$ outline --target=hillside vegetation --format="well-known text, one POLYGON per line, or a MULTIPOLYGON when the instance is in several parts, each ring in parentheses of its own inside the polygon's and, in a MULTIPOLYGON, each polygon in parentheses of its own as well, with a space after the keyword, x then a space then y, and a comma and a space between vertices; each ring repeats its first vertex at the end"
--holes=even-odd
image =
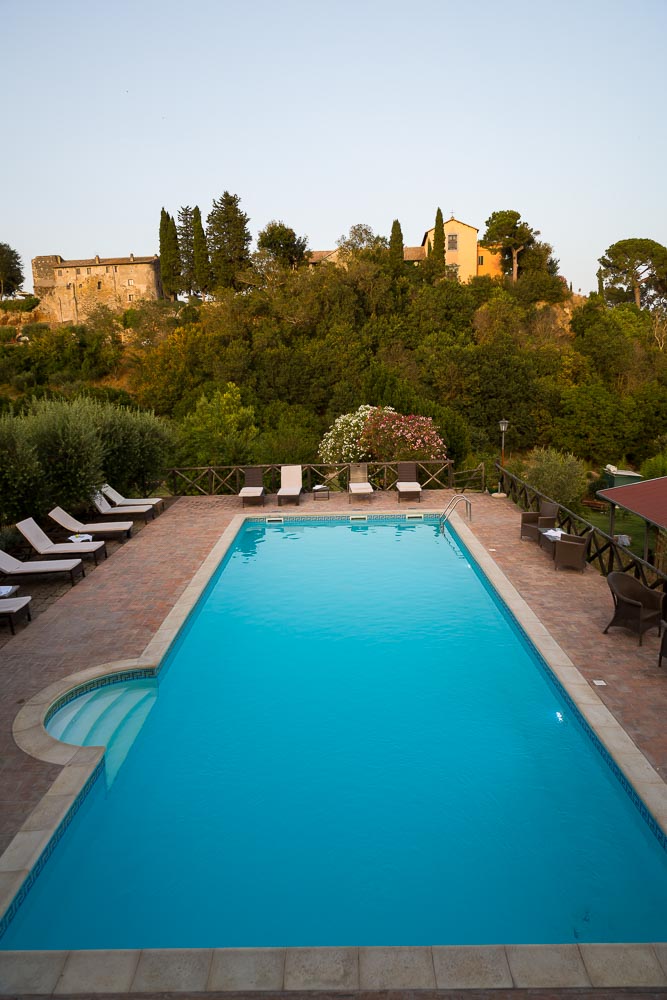
MULTIPOLYGON (((594 463, 638 463, 662 450, 667 428, 667 361, 657 315, 626 301, 612 308, 599 295, 574 301, 562 279, 542 272, 525 274, 516 281, 476 278, 464 285, 431 267, 403 265, 384 246, 350 252, 345 265, 292 268, 268 261, 262 271, 255 268, 241 287, 220 291, 217 301, 143 303, 119 317, 101 308, 84 325, 54 327, 37 324, 22 326, 23 343, 16 340, 15 328, 0 328, 0 403, 6 411, 19 412, 32 397, 88 395, 149 409, 181 426, 187 420, 191 429, 199 403, 208 420, 216 419, 210 403, 224 396, 231 448, 218 441, 209 460, 273 462, 315 460, 322 435, 337 416, 367 403, 432 417, 457 464, 473 455, 498 454, 498 419, 508 418, 507 454, 548 445, 594 463), (244 433, 233 432, 236 407, 244 433)), ((182 449, 175 457, 184 462, 189 456, 182 449)))

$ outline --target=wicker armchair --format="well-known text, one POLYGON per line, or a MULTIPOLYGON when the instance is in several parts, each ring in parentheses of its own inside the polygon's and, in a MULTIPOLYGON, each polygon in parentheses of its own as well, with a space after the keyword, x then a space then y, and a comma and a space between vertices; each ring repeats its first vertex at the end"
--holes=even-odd
POLYGON ((657 627, 659 636, 661 632, 662 610, 664 594, 660 591, 652 590, 633 577, 621 572, 612 572, 607 577, 607 582, 610 588, 614 602, 614 616, 602 633, 607 634, 609 628, 613 626, 624 627, 639 634, 639 645, 641 646, 643 633, 653 627, 657 627))
POLYGON ((592 529, 581 536, 563 533, 560 538, 555 541, 553 555, 555 569, 570 567, 584 572, 587 561, 589 543, 593 533, 592 529))
POLYGON ((529 511, 521 513, 520 538, 527 537, 535 541, 539 541, 540 535, 540 531, 555 528, 559 508, 558 504, 547 501, 542 501, 538 512, 529 511))

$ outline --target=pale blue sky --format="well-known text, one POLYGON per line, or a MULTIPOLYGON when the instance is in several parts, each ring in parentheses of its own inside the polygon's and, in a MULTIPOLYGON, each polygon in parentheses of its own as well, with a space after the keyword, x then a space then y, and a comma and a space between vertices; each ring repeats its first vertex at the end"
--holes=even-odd
POLYGON ((513 207, 553 245, 565 277, 586 293, 596 286, 597 257, 614 241, 636 235, 667 243, 667 127, 665 123, 667 0, 516 0, 512 3, 435 0, 190 0, 120 0, 103 4, 45 0, 0 0, 5 109, 0 167, 0 238, 21 253, 29 289, 31 257, 56 252, 67 258, 157 253, 160 209, 199 204, 204 219, 224 189, 239 195, 254 235, 275 217, 308 237, 310 249, 333 248, 338 237, 359 221, 388 236, 393 218, 400 219, 406 245, 418 245, 439 207, 482 230, 492 211, 513 207))

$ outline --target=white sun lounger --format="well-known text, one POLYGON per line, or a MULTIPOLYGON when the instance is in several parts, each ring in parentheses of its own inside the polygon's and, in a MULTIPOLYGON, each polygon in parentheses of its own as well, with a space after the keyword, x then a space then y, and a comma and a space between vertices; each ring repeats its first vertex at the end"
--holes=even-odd
POLYGON ((278 500, 278 504, 281 505, 283 499, 290 499, 295 500, 298 505, 300 502, 300 496, 302 489, 302 467, 299 465, 286 465, 281 467, 281 486, 277 494, 278 500))
POLYGON ((133 521, 111 522, 102 522, 84 523, 80 522, 61 508, 56 506, 48 515, 60 526, 73 533, 81 534, 106 535, 113 537, 130 537, 133 526, 133 521))
POLYGON ((0 617, 6 618, 9 623, 12 635, 15 635, 14 619, 17 614, 23 610, 26 611, 28 620, 31 621, 30 604, 32 596, 25 596, 23 597, 15 597, 0 599, 0 617))
POLYGON ((155 509, 165 506, 163 498, 156 497, 148 498, 126 498, 108 484, 104 484, 101 488, 102 493, 117 506, 122 507, 136 505, 149 505, 155 509))
POLYGON ((80 568, 82 576, 86 576, 81 558, 46 561, 37 560, 33 561, 21 561, 0 549, 0 575, 9 578, 20 578, 30 576, 63 573, 69 573, 73 586, 75 582, 75 570, 80 568))
POLYGON ((98 492, 93 495, 92 501, 99 513, 107 517, 130 516, 143 516, 146 521, 150 518, 155 518, 155 508, 149 504, 126 505, 113 507, 102 493, 98 492))
POLYGON ((74 555, 79 556, 92 555, 97 565, 98 552, 102 551, 106 559, 107 553, 105 541, 79 542, 53 543, 32 518, 28 518, 16 524, 17 528, 37 553, 46 558, 56 557, 66 555, 74 555))
POLYGON ((350 466, 348 488, 349 497, 347 502, 351 502, 353 496, 358 497, 366 496, 370 498, 373 492, 373 488, 368 479, 367 463, 352 463, 350 466))

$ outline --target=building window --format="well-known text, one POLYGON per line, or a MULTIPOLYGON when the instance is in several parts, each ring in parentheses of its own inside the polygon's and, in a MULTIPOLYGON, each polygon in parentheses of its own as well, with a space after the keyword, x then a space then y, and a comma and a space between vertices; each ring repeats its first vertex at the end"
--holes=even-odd
POLYGON ((484 263, 484 259, 483 255, 479 255, 478 258, 478 265, 482 266, 484 263))
POLYGON ((67 289, 70 289, 71 287, 71 282, 67 282, 67 286, 66 284, 67 289))
POLYGON ((109 273, 110 271, 110 266, 107 265, 105 268, 106 273, 109 273))
POLYGON ((102 282, 100 281, 98 281, 97 284, 97 289, 100 290, 101 290, 102 286, 102 282))
POLYGON ((76 275, 79 275, 80 273, 80 269, 78 266, 76 269, 76 275))
POLYGON ((91 273, 91 268, 89 267, 87 267, 86 270, 87 275, 90 275, 91 273))
POLYGON ((128 300, 129 302, 133 301, 133 294, 129 294, 128 296, 128 300))
POLYGON ((457 234, 449 234, 447 238, 447 251, 458 251, 458 238, 457 234))
POLYGON ((79 283, 79 288, 82 288, 82 283, 79 283))
POLYGON ((63 272, 62 269, 58 269, 58 276, 62 276, 63 272))
POLYGON ((134 284, 134 279, 129 278, 127 284, 128 282, 128 286, 133 286, 134 284))
POLYGON ((114 265, 114 273, 117 273, 118 269, 118 266, 116 265, 114 265))

